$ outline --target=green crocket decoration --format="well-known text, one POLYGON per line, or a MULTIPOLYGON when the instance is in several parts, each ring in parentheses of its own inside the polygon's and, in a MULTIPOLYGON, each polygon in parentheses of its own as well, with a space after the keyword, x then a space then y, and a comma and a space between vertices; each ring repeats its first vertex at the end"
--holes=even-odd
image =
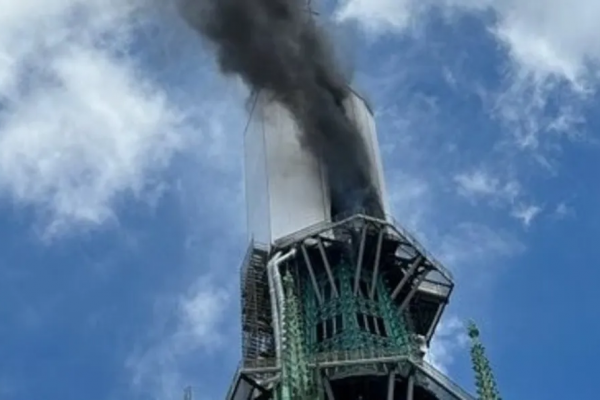
POLYGON ((479 400, 501 400, 501 399, 489 361, 485 354, 485 349, 479 337, 480 333, 475 323, 471 321, 468 325, 468 334, 471 339, 471 357, 475 374, 476 384, 479 400))

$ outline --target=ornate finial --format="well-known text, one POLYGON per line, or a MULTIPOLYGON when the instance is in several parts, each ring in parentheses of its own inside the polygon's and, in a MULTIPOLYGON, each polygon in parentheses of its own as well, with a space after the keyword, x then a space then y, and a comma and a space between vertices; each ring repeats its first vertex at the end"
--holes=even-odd
POLYGON ((476 339, 479 338, 480 332, 476 325, 474 321, 470 320, 467 327, 468 332, 468 336, 472 339, 476 339))
POLYGON ((474 322, 470 321, 467 328, 469 337, 470 337, 472 342, 471 351, 471 357, 475 376, 476 384, 479 400, 501 400, 501 399, 489 361, 485 354, 485 349, 479 338, 480 333, 479 330, 474 322))

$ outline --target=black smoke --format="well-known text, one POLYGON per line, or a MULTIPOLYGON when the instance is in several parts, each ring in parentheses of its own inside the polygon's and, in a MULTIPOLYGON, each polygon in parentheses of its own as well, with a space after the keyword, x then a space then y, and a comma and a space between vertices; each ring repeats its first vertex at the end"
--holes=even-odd
POLYGON ((316 25, 306 7, 306 0, 180 0, 182 15, 191 26, 215 45, 222 73, 239 75, 255 92, 266 92, 290 111, 303 133, 302 143, 311 153, 324 161, 331 187, 332 215, 346 215, 353 212, 361 211, 377 217, 383 217, 383 210, 380 197, 371 180, 371 165, 365 144, 358 130, 347 117, 342 107, 342 102, 349 94, 348 84, 339 67, 334 61, 333 52, 323 31, 316 25))

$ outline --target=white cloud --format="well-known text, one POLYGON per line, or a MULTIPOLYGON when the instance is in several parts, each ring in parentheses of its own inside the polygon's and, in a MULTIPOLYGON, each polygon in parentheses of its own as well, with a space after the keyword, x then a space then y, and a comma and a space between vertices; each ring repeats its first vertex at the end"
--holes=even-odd
POLYGON ((389 182, 391 189, 389 193, 389 199, 394 217, 398 219, 402 226, 412 231, 418 235, 428 235, 424 231, 425 227, 425 223, 431 200, 431 190, 427 182, 417 176, 411 175, 401 171, 395 171, 390 176, 389 182))
POLYGON ((453 363, 456 353, 460 351, 464 351, 468 341, 465 324, 456 316, 452 315, 441 320, 437 328, 436 333, 431 342, 430 348, 424 359, 446 374, 449 367, 453 363))
POLYGON ((600 45, 597 40, 597 21, 600 17, 600 3, 590 0, 576 0, 569 2, 558 0, 499 0, 495 1, 455 0, 429 0, 425 1, 407 0, 400 1, 382 0, 375 1, 355 0, 339 0, 337 11, 337 19, 341 21, 355 20, 370 32, 382 34, 393 31, 400 33, 408 27, 410 21, 422 16, 424 10, 437 8, 446 13, 491 11, 495 13, 494 25, 489 27, 499 40, 506 45, 513 60, 539 79, 555 76, 568 80, 577 88, 584 88, 586 79, 594 71, 590 68, 590 63, 596 64, 600 62, 600 45))
POLYGON ((338 21, 349 21, 353 20, 358 21, 365 30, 371 34, 392 33, 405 30, 409 25, 414 11, 414 2, 410 0, 340 0, 335 16, 338 21))
POLYGON ((498 118, 507 136, 499 141, 509 149, 515 149, 530 157, 539 165, 553 174, 557 172, 558 158, 562 151, 562 141, 567 140, 578 140, 585 137, 586 132, 584 111, 587 97, 569 89, 573 87, 553 78, 542 80, 532 79, 531 74, 521 72, 513 73, 506 82, 502 91, 490 101, 495 105, 490 111, 493 116, 498 118))
POLYGON ((600 3, 590 0, 576 0, 569 2, 561 0, 480 0, 424 0, 383 1, 339 0, 336 16, 338 21, 354 21, 372 36, 394 33, 403 34, 414 25, 427 20, 428 11, 434 10, 441 11, 450 20, 460 14, 487 15, 493 14, 494 18, 484 18, 490 32, 506 53, 509 68, 505 68, 504 86, 498 93, 496 89, 485 94, 496 98, 489 102, 494 105, 491 111, 500 119, 508 135, 519 149, 528 151, 534 159, 546 167, 552 167, 552 162, 545 153, 550 150, 555 151, 560 148, 556 141, 556 136, 570 138, 581 134, 578 129, 583 121, 581 104, 596 90, 600 77, 597 71, 600 64, 600 45, 597 39, 597 22, 600 18, 600 3))
POLYGON ((543 210, 540 206, 532 205, 528 205, 520 204, 512 211, 512 215, 516 218, 522 222, 525 227, 529 227, 534 218, 543 210))
POLYGON ((216 288, 206 281, 202 281, 190 296, 189 295, 181 300, 179 309, 180 321, 180 326, 175 336, 177 341, 178 346, 188 347, 189 346, 196 348, 201 347, 209 347, 215 349, 222 341, 223 337, 217 329, 223 318, 224 311, 229 304, 231 292, 221 288, 216 288))
POLYGON ((521 189, 519 183, 514 180, 510 180, 502 182, 500 178, 491 174, 483 169, 475 169, 471 171, 458 174, 454 177, 458 193, 463 196, 472 200, 486 197, 492 199, 513 202, 520 193, 521 189))
POLYGON ((554 218, 559 219, 563 219, 575 216, 575 211, 572 206, 564 202, 560 202, 555 208, 552 214, 554 218))
POLYGON ((438 9, 449 15, 458 10, 481 10, 486 8, 490 2, 489 0, 401 0, 397 1, 389 0, 339 0, 333 17, 339 22, 356 22, 365 31, 370 34, 375 35, 402 33, 417 25, 427 12, 434 8, 438 9))
POLYGON ((487 200, 490 204, 509 209, 509 215, 521 221, 525 227, 529 227, 535 217, 542 211, 542 207, 534 204, 526 204, 522 199, 524 196, 522 187, 516 180, 512 179, 503 180, 499 177, 490 173, 484 169, 478 168, 469 172, 465 172, 455 175, 454 180, 457 186, 457 193, 474 203, 480 200, 487 200))
POLYGON ((585 82, 592 70, 589 63, 597 64, 600 60, 600 45, 597 40, 597 21, 600 16, 600 3, 590 0, 577 0, 570 2, 558 0, 530 0, 524 1, 504 0, 491 3, 499 18, 495 32, 498 38, 508 45, 510 53, 514 60, 534 75, 536 79, 544 79, 549 76, 555 76, 566 79, 578 89, 585 89, 585 82))
POLYGON ((191 358, 199 360, 203 356, 220 350, 226 341, 223 325, 227 319, 226 311, 231 305, 231 291, 213 284, 205 278, 201 278, 188 295, 180 297, 175 308, 166 310, 162 307, 157 307, 164 314, 157 316, 157 322, 171 319, 175 316, 176 323, 174 329, 160 332, 158 339, 147 348, 130 356, 126 364, 132 375, 132 384, 137 392, 148 394, 154 398, 167 400, 181 398, 181 391, 192 382, 197 382, 199 377, 188 377, 182 364, 191 358))
POLYGON ((497 229, 493 229, 487 226, 477 223, 463 222, 455 228, 448 231, 441 239, 439 247, 439 258, 454 270, 464 271, 466 266, 472 267, 474 266, 483 267, 490 264, 490 260, 514 255, 520 253, 525 249, 524 245, 508 233, 497 229))
POLYGON ((178 134, 181 118, 177 110, 170 106, 160 91, 141 76, 134 63, 123 56, 130 31, 140 23, 142 2, 135 0, 124 1, 102 0, 63 0, 48 2, 36 0, 13 1, 1 0, 0 33, 0 194, 22 205, 31 205, 44 212, 50 218, 46 233, 51 235, 73 224, 96 225, 114 217, 112 209, 117 198, 124 194, 141 195, 147 187, 152 172, 160 171, 168 162, 171 155, 181 144, 178 134))

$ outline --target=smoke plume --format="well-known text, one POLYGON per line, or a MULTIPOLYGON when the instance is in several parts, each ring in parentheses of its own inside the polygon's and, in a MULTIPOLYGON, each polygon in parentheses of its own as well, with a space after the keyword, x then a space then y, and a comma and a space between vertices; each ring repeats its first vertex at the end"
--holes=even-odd
POLYGON ((348 84, 334 58, 326 36, 315 24, 306 6, 306 0, 181 0, 181 14, 191 26, 216 46, 219 64, 223 74, 237 74, 257 93, 266 91, 270 97, 288 109, 295 119, 303 135, 301 139, 304 147, 315 156, 324 161, 331 188, 332 214, 347 214, 354 211, 362 211, 381 218, 383 213, 380 197, 371 180, 371 165, 364 141, 356 127, 347 117, 341 104, 349 93, 348 84))

